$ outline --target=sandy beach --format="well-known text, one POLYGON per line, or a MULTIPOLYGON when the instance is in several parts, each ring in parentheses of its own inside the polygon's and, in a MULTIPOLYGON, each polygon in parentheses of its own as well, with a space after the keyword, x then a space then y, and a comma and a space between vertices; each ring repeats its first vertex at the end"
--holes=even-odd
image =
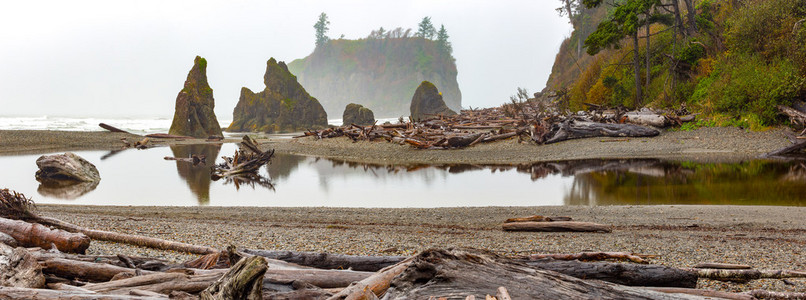
MULTIPOLYGON (((475 247, 510 255, 534 253, 569 253, 585 251, 622 251, 656 255, 650 262, 677 267, 690 267, 697 263, 710 262, 748 264, 760 269, 806 270, 806 207, 736 206, 645 206, 487 207, 427 209, 303 208, 158 207, 39 205, 39 213, 91 228, 144 235, 216 247, 235 246, 254 249, 276 249, 374 255, 408 255, 433 247, 475 247), (577 220, 613 225, 613 233, 517 233, 501 231, 501 224, 506 218, 534 215, 569 216, 577 220)), ((478 164, 523 163, 564 159, 653 157, 680 160, 711 161, 736 161, 754 158, 763 153, 788 145, 784 130, 749 132, 734 128, 704 128, 699 130, 665 132, 659 137, 612 141, 608 138, 574 140, 546 146, 518 143, 516 139, 459 150, 415 150, 405 146, 382 142, 351 142, 345 138, 328 140, 302 139, 260 139, 262 146, 286 153, 321 156, 360 162, 394 164, 430 163, 471 163, 478 164)), ((99 132, 42 132, 0 131, 0 155, 27 154, 73 150, 119 150, 121 136, 135 141, 137 136, 99 132)), ((786 280, 759 280, 744 284, 700 280, 700 287, 732 291, 745 291, 758 288, 780 291, 806 291, 806 279, 786 280)), ((88 252, 92 254, 111 254, 154 255, 178 261, 192 258, 188 255, 105 242, 94 242, 88 252)), ((177 141, 157 140, 158 145, 177 141)))

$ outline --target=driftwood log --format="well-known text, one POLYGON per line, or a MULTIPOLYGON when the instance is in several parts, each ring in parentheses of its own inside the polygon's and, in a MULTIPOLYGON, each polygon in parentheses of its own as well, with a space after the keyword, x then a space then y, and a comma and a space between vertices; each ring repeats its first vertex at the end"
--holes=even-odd
POLYGON ((3 232, 0 232, 0 244, 4 244, 11 247, 17 247, 18 245, 17 241, 14 238, 7 234, 3 232))
POLYGON ((210 247, 190 244, 150 237, 135 235, 106 231, 89 229, 49 217, 42 217, 35 214, 27 217, 28 220, 62 229, 66 231, 77 233, 81 233, 95 240, 100 240, 117 242, 157 249, 168 250, 198 254, 205 254, 218 252, 220 250, 210 247))
POLYGON ((632 286, 677 287, 688 288, 692 288, 696 287, 698 278, 696 274, 684 270, 658 265, 629 264, 621 263, 568 261, 564 261, 549 259, 543 259, 531 261, 521 261, 532 267, 551 271, 582 279, 595 279, 623 285, 632 286))
POLYGON ((278 250, 257 250, 243 249, 244 253, 280 260, 300 265, 322 269, 350 269, 356 271, 362 271, 375 272, 386 267, 393 265, 407 258, 403 256, 359 256, 311 252, 284 251, 278 250))
POLYGON ((648 255, 643 255, 626 252, 580 252, 582 253, 566 254, 532 254, 527 256, 528 260, 537 260, 549 258, 557 260, 570 260, 593 261, 598 261, 610 259, 624 260, 642 264, 648 262, 643 258, 652 256, 648 255))
POLYGON ((787 155, 796 154, 800 152, 804 149, 806 149, 806 140, 786 147, 769 152, 762 155, 762 158, 781 158, 787 155))
POLYGON ((81 233, 73 233, 62 230, 55 229, 50 229, 40 224, 27 222, 19 220, 12 220, 4 218, 0 218, 0 231, 14 238, 21 246, 30 247, 40 247, 44 249, 49 249, 54 245, 60 251, 78 253, 84 253, 89 246, 91 241, 89 237, 81 233))
POLYGON ((610 232, 612 231, 610 226, 601 224, 587 222, 565 221, 558 221, 556 222, 516 222, 506 223, 502 225, 503 231, 519 231, 542 232, 610 232))
POLYGON ((366 299, 382 295, 387 292, 390 286, 390 282, 397 276, 404 272, 411 264, 415 257, 411 257, 396 264, 380 270, 371 276, 365 279, 355 283, 329 298, 329 300, 352 299, 366 299))
POLYGON ((656 136, 661 132, 652 128, 630 124, 614 124, 598 123, 585 121, 581 121, 571 118, 563 122, 553 124, 550 128, 545 139, 545 144, 549 144, 572 139, 595 137, 651 137, 656 136))
POLYGON ((545 222, 568 221, 572 221, 572 217, 549 217, 538 215, 534 215, 532 216, 526 217, 510 218, 504 221, 506 223, 523 222, 545 222))
POLYGON ((99 123, 99 125, 100 127, 109 131, 112 132, 128 133, 130 132, 125 131, 110 125, 103 123, 99 123))
POLYGON ((485 251, 462 249, 453 249, 443 250, 434 249, 424 251, 415 256, 410 265, 398 276, 391 281, 390 286, 383 299, 427 299, 432 296, 439 298, 461 299, 470 295, 484 299, 485 295, 495 293, 499 287, 505 287, 513 299, 693 299, 689 297, 661 293, 598 281, 587 281, 550 271, 536 269, 524 264, 513 261, 485 251))

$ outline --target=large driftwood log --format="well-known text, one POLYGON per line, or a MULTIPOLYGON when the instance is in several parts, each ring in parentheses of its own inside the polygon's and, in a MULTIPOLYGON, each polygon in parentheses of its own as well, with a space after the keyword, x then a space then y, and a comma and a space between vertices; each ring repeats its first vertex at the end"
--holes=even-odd
MULTIPOLYGON (((45 273, 56 275, 63 278, 72 279, 79 279, 85 281, 101 282, 108 281, 120 273, 128 273, 135 274, 135 270, 133 269, 107 264, 78 261, 60 258, 53 258, 40 262, 45 273)), ((149 274, 154 273, 151 271, 140 270, 142 274, 149 274)))
POLYGON ((587 222, 565 221, 559 221, 555 222, 518 222, 506 223, 502 225, 503 231, 521 231, 544 232, 611 232, 610 226, 601 224, 587 222))
POLYGON ((47 217, 42 217, 35 215, 28 218, 32 221, 43 224, 56 227, 71 232, 82 233, 93 239, 123 243, 145 247, 166 250, 170 250, 198 254, 206 254, 218 252, 220 250, 210 247, 190 244, 156 238, 106 231, 89 229, 82 227, 56 219, 47 217))
POLYGON ((59 180, 72 180, 82 182, 96 182, 101 180, 98 170, 94 165, 81 157, 70 152, 64 154, 44 155, 35 160, 39 169, 36 173, 36 177, 38 181, 59 180))
POLYGON ((0 286, 4 286, 30 288, 41 288, 45 286, 45 279, 42 270, 35 257, 28 252, 25 248, 12 248, 4 244, 0 243, 0 286))
POLYGON ((403 273, 393 279, 383 299, 426 299, 430 297, 463 298, 470 295, 484 299, 485 295, 493 293, 500 287, 505 287, 513 299, 694 299, 689 296, 679 296, 672 294, 664 294, 652 291, 597 281, 586 281, 554 272, 536 269, 491 253, 478 250, 460 249, 443 250, 433 249, 424 251, 417 255, 403 273))
POLYGON ((142 300, 167 299, 167 297, 140 296, 126 295, 114 295, 91 293, 65 291, 61 290, 41 289, 10 287, 0 287, 0 299, 26 299, 49 300, 123 300, 142 300))
POLYGON ((54 244, 59 251, 79 253, 84 253, 90 244, 90 238, 83 234, 79 233, 72 233, 61 230, 52 230, 40 224, 27 222, 18 220, 12 220, 4 218, 0 218, 0 232, 6 233, 17 241, 21 245, 27 247, 40 247, 44 249, 50 249, 54 244))
POLYGON ((526 264, 532 267, 556 272, 582 279, 595 279, 623 285, 632 286, 677 287, 688 288, 692 288, 696 287, 698 277, 693 273, 684 270, 658 265, 653 265, 633 264, 600 262, 592 263, 576 261, 562 261, 550 259, 543 259, 531 261, 522 261, 526 264))
POLYGON ((797 278, 806 278, 806 272, 785 270, 767 270, 745 269, 705 269, 691 268, 689 269, 683 269, 695 274, 700 278, 725 281, 745 282, 758 279, 774 279, 797 278))
POLYGON ((350 269, 356 271, 362 271, 375 272, 388 266, 393 265, 407 258, 403 256, 359 256, 310 252, 304 252, 277 250, 256 250, 244 249, 243 252, 249 254, 288 262, 300 265, 323 269, 350 269))
POLYGON ((583 138, 607 136, 608 137, 649 137, 656 136, 661 132, 652 128, 630 124, 609 124, 575 120, 572 118, 563 122, 552 124, 545 140, 545 144, 550 144, 566 140, 583 138))
POLYGON ((355 283, 329 298, 331 300, 367 299, 373 297, 377 298, 377 296, 382 295, 387 292, 390 286, 390 281, 407 269, 414 259, 414 257, 412 257, 393 265, 385 268, 377 272, 371 276, 365 279, 355 283))
POLYGON ((533 260, 537 260, 549 258, 559 260, 572 260, 595 261, 599 261, 609 259, 625 260, 637 263, 648 263, 643 257, 652 257, 649 255, 642 255, 629 252, 580 252, 582 253, 566 254, 533 254, 528 256, 528 259, 533 260))
POLYGON ((228 272, 200 294, 201 300, 224 300, 235 299, 258 300, 262 299, 262 293, 263 275, 267 269, 267 262, 263 257, 257 256, 254 256, 242 259, 231 268, 228 272))

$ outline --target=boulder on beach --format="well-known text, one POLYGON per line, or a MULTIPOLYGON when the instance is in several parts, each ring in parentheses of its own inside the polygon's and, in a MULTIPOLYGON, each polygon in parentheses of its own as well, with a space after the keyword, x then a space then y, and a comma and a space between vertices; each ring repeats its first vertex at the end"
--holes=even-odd
POLYGON ((214 105, 213 91, 210 87, 207 80, 206 71, 207 61, 200 56, 196 56, 193 66, 188 75, 183 88, 176 97, 175 112, 172 124, 169 130, 169 134, 176 135, 203 138, 214 135, 219 136, 223 135, 218 121, 214 112, 214 105))
POLYGON ((290 73, 284 62, 277 62, 273 57, 268 61, 264 79, 265 89, 257 94, 245 87, 242 88, 240 98, 233 112, 233 122, 226 130, 232 132, 256 132, 275 133, 301 131, 309 129, 319 129, 327 126, 327 114, 317 99, 309 95, 297 81, 297 77, 290 73))
POLYGON ((63 180, 83 182, 96 182, 101 180, 98 170, 94 165, 81 157, 70 152, 64 154, 48 155, 44 155, 38 158, 36 162, 39 169, 36 173, 36 177, 38 181, 42 182, 50 180, 63 180))
POLYGON ((353 124, 360 125, 370 125, 374 124, 375 120, 374 113, 369 109, 359 104, 351 103, 346 106, 343 115, 343 125, 349 125, 353 124))
POLYGON ((410 107, 411 118, 416 121, 423 120, 436 115, 456 115, 457 113, 447 107, 447 106, 443 100, 442 94, 438 91, 435 85, 427 81, 423 81, 417 89, 412 99, 410 107))

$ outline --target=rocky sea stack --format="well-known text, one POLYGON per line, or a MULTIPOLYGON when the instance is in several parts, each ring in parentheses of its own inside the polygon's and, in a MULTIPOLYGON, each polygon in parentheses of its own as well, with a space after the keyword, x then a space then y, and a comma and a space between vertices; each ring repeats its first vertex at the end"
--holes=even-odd
POLYGON ((196 56, 193 67, 190 71, 184 84, 184 88, 180 91, 176 99, 174 118, 168 134, 189 136, 201 138, 205 138, 213 135, 218 136, 222 136, 222 131, 214 112, 214 105, 213 91, 210 87, 207 80, 206 71, 207 62, 203 57, 196 56))
POLYGON ((435 85, 427 81, 423 81, 415 92, 411 102, 410 109, 411 117, 416 121, 425 119, 434 115, 456 115, 456 112, 447 107, 443 99, 442 95, 438 90, 435 85))
POLYGON ((375 121, 374 113, 369 109, 359 104, 351 103, 346 106, 343 115, 343 125, 349 125, 353 124, 360 125, 372 125, 375 121))
POLYGON ((267 67, 264 79, 265 89, 259 93, 255 93, 245 87, 241 89, 241 95, 233 113, 233 121, 227 130, 231 132, 264 132, 269 133, 290 132, 327 127, 327 116, 322 106, 316 98, 310 96, 298 82, 296 76, 290 73, 284 62, 278 62, 272 57, 267 63, 267 67))

